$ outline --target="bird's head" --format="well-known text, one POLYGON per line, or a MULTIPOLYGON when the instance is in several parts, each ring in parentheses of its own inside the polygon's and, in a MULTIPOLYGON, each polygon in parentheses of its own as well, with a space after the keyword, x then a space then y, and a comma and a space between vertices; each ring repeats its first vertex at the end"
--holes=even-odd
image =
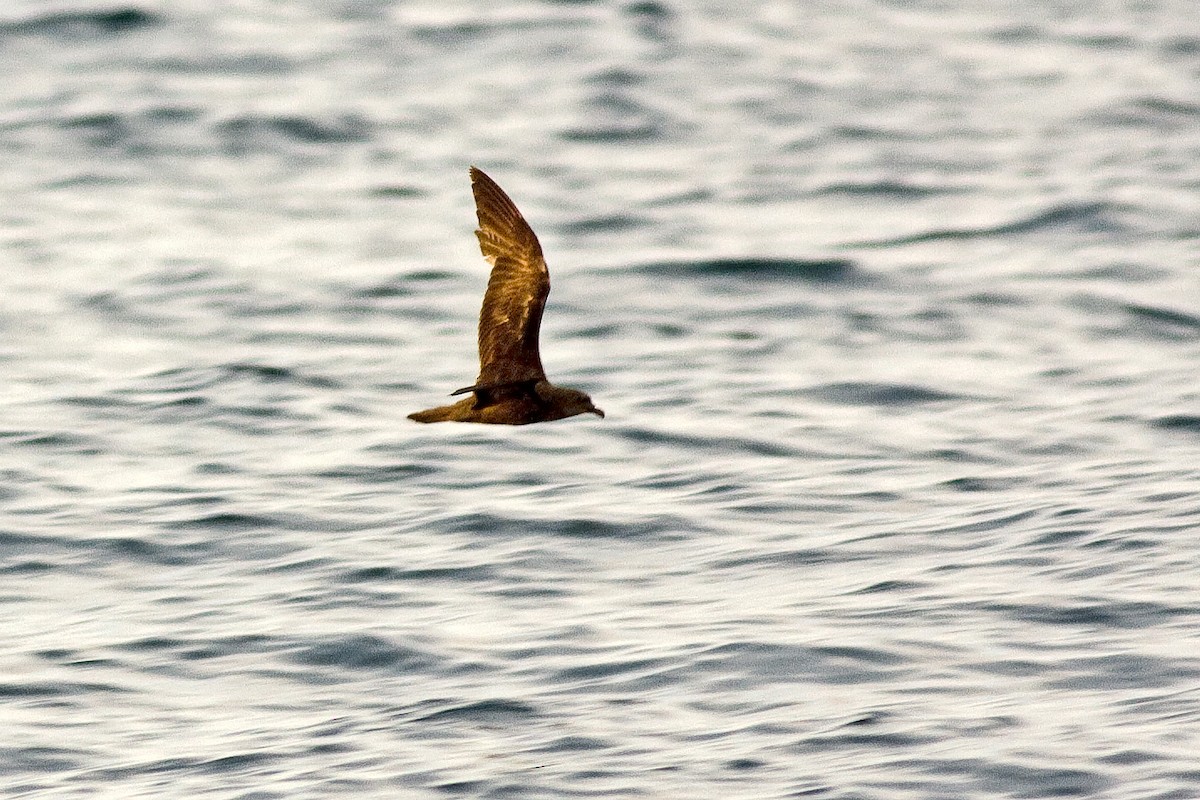
POLYGON ((596 406, 586 393, 573 389, 562 387, 553 387, 553 404, 561 414, 560 419, 586 413, 592 413, 601 418, 605 417, 604 411, 596 406))

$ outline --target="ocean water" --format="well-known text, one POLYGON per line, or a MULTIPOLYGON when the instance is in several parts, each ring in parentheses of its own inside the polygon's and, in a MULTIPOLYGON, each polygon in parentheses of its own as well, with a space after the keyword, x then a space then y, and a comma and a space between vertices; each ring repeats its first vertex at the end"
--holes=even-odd
POLYGON ((517 2, 24 0, 0 11, 0 708, 0 798, 827 798, 831 799, 1200 798, 1200 19, 1193 0, 1118 0, 1100 5, 861 0, 732 4, 694 0, 517 2), (467 165, 481 166, 512 194, 541 237, 553 278, 541 352, 552 381, 586 390, 608 414, 526 427, 415 424, 404 418, 475 378, 474 326, 488 271, 475 245, 467 165))

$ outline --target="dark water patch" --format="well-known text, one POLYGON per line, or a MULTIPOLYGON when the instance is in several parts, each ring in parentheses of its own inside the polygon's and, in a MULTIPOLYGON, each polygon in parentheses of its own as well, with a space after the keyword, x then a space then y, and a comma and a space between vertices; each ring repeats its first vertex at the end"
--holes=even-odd
POLYGON ((76 540, 70 536, 64 537, 36 536, 4 530, 0 530, 0 552, 5 557, 11 557, 21 554, 34 554, 43 555, 51 548, 57 548, 69 549, 76 546, 76 540))
MULTIPOLYGON (((1003 508, 999 514, 990 510, 979 513, 991 515, 986 518, 975 521, 956 523, 936 528, 927 529, 925 533, 938 535, 991 532, 998 531, 1018 523, 1041 515, 1042 511, 1033 509, 1012 511, 1003 508)), ((956 565, 948 564, 935 569, 956 569, 956 565)))
POLYGON ((236 636, 218 638, 210 641, 189 643, 178 651, 179 657, 189 661, 200 661, 254 653, 262 653, 277 649, 277 641, 271 637, 254 634, 247 634, 236 636))
MULTIPOLYGON (((620 438, 640 444, 658 444, 687 449, 692 448, 702 451, 718 451, 725 454, 734 453, 744 453, 783 458, 795 458, 802 454, 798 448, 776 440, 726 437, 709 437, 654 429, 631 425, 622 428, 616 433, 620 438)), ((669 406, 674 404, 665 402, 661 405, 669 406)))
POLYGON ((652 142, 665 136, 664 126, 648 121, 627 120, 622 122, 615 121, 586 127, 567 128, 559 135, 564 141, 579 144, 624 144, 652 142))
MULTIPOLYGON (((1122 766, 1133 766, 1163 761, 1167 760, 1162 754, 1154 753, 1144 750, 1124 749, 1115 752, 1100 756, 1096 759, 1101 763, 1122 766)), ((1196 775, 1200 779, 1200 771, 1196 775)))
POLYGON ((641 522, 634 524, 623 524, 602 519, 588 518, 570 518, 541 523, 542 530, 555 536, 586 539, 607 538, 617 539, 634 538, 644 535, 654 535, 662 532, 658 527, 641 522))
POLYGON ((233 362, 219 366, 224 377, 231 378, 248 377, 260 383, 287 383, 317 389, 339 389, 344 387, 339 381, 323 376, 307 374, 295 368, 248 362, 233 362))
POLYGON ((1036 25, 1021 23, 1015 24, 1002 24, 997 26, 992 30, 991 35, 996 41, 1004 43, 1022 44, 1036 42, 1040 42, 1044 35, 1042 29, 1036 25))
POLYGON ((612 742, 585 736, 570 735, 560 737, 536 748, 534 752, 545 753, 568 753, 598 751, 608 749, 614 746, 612 742))
POLYGON ((829 131, 828 135, 833 138, 837 138, 855 142, 870 142, 885 141, 890 143, 900 141, 912 141, 917 138, 915 133, 898 128, 875 125, 859 125, 840 125, 832 127, 829 131))
POLYGON ((71 432, 50 432, 34 433, 15 431, 2 431, 0 435, 0 439, 6 439, 15 446, 42 450, 61 451, 78 455, 97 455, 104 452, 104 448, 90 437, 71 432))
POLYGON ((392 282, 386 285, 392 285, 396 282, 420 282, 422 283, 462 279, 462 274, 446 270, 432 269, 425 269, 423 270, 417 270, 397 276, 392 282))
POLYGON ((130 652, 172 652, 179 649, 183 644, 183 640, 169 637, 147 637, 119 645, 114 649, 130 652))
POLYGON ((936 741, 936 736, 898 729, 898 724, 885 714, 878 712, 853 720, 834 730, 819 733, 804 737, 795 749, 799 753, 864 748, 907 748, 936 741))
POLYGON ((1051 669, 1047 664, 1030 660, 1014 659, 1000 659, 990 661, 967 664, 965 668, 986 674, 1014 678, 1026 678, 1044 675, 1051 669))
POLYGON ((250 76, 255 77, 284 75, 295 72, 296 60, 280 53, 252 52, 242 52, 226 53, 209 51, 193 50, 184 55, 169 55, 148 59, 146 64, 156 72, 192 75, 222 76, 227 79, 234 76, 250 76))
POLYGON ((416 718, 416 722, 467 722, 488 725, 500 725, 525 723, 539 716, 535 708, 529 704, 501 699, 491 699, 449 706, 416 718))
POLYGON ((147 10, 132 5, 108 9, 57 11, 16 20, 0 22, 0 35, 13 34, 89 38, 99 35, 112 36, 163 24, 162 18, 147 10))
POLYGON ((1151 421, 1153 427, 1170 431, 1180 431, 1195 434, 1200 434, 1200 415, 1186 414, 1175 414, 1159 417, 1151 421))
POLYGON ((1067 659, 1059 666, 1064 677, 1047 683, 1048 688, 1059 689, 1097 691, 1124 691, 1140 689, 1160 689, 1193 684, 1200 673, 1194 658, 1169 659, 1133 653, 1067 659))
POLYGON ((369 141, 373 134, 372 126, 366 118, 357 114, 348 113, 327 118, 286 115, 277 116, 245 115, 224 120, 215 126, 215 132, 222 142, 225 150, 234 155, 275 150, 279 143, 314 145, 355 144, 369 141))
POLYGON ((1176 55, 1180 55, 1191 56, 1200 55, 1200 37, 1181 32, 1180 34, 1169 36, 1161 41, 1161 46, 1164 51, 1176 55))
POLYGON ((268 382, 276 382, 292 379, 295 375, 292 371, 282 367, 245 363, 230 363, 220 367, 228 374, 234 376, 245 375, 268 382))
POLYGON ((953 490, 966 493, 977 493, 1000 492, 1010 489, 1017 485, 1017 481, 1010 479, 993 479, 973 477, 962 477, 945 481, 941 485, 953 490))
POLYGON ((888 580, 878 582, 862 588, 845 593, 851 595, 863 595, 889 593, 893 592, 910 593, 927 588, 929 584, 920 582, 897 580, 888 580))
POLYGON ((114 685, 94 682, 56 681, 24 681, 0 682, 0 698, 58 698, 106 694, 127 693, 126 689, 114 685))
POLYGON ((418 187, 404 184, 389 184, 376 187, 369 192, 369 196, 383 198, 408 199, 425 196, 425 192, 418 187))
MULTIPOLYGON (((36 575, 59 569, 63 566, 53 562, 37 559, 29 559, 25 560, 18 560, 3 564, 0 568, 0 575, 22 576, 27 575, 36 575)), ((0 600, 17 599, 13 597, 0 596, 0 600)))
MULTIPOLYGON (((442 272, 433 277, 420 277, 415 275, 399 276, 384 282, 354 290, 348 295, 355 300, 376 300, 400 297, 409 297, 415 294, 412 288, 403 284, 407 281, 434 280, 444 280, 455 277, 452 273, 442 272)), ((361 312, 365 308, 355 303, 352 307, 361 312)))
MULTIPOLYGON (((491 786, 489 781, 479 780, 452 780, 433 784, 433 788, 447 796, 458 797, 489 797, 494 796, 503 798, 510 795, 506 793, 496 793, 497 787, 491 786)), ((519 797, 521 793, 514 793, 510 796, 519 797)))
POLYGON ((451 531, 480 535, 545 536, 584 539, 632 539, 678 532, 671 520, 639 520, 635 522, 625 523, 596 518, 570 517, 559 519, 539 519, 504 517, 483 513, 474 513, 445 519, 439 523, 439 527, 451 531))
POLYGON ((573 143, 596 144, 615 144, 646 143, 666 137, 670 126, 668 119, 664 113, 649 108, 631 96, 629 92, 617 90, 604 90, 585 102, 582 115, 589 121, 585 124, 561 130, 558 136, 564 141, 573 143))
POLYGON ((330 558, 318 557, 307 557, 305 558, 291 559, 269 564, 252 572, 257 575, 294 574, 312 574, 325 572, 333 563, 330 558))
POLYGON ((669 43, 673 39, 676 15, 669 5, 658 0, 636 0, 625 7, 624 14, 631 20, 638 35, 651 42, 659 44, 669 43))
POLYGON ((802 394, 831 403, 842 405, 862 405, 899 406, 967 399, 963 396, 947 393, 925 387, 914 385, 861 382, 848 382, 827 384, 806 390, 802 394))
POLYGON ((241 753, 205 760, 197 762, 197 767, 200 771, 220 775, 227 775, 231 773, 252 768, 256 768, 283 760, 286 757, 282 754, 259 751, 241 753))
POLYGON ((190 530, 210 531, 214 533, 226 534, 269 529, 277 529, 285 527, 278 518, 270 516, 231 512, 218 512, 216 513, 180 519, 161 524, 165 529, 185 531, 190 530))
POLYGON ((142 638, 113 646, 116 651, 132 653, 147 653, 166 656, 186 661, 203 661, 231 656, 268 652, 279 649, 277 641, 267 636, 255 634, 238 635, 207 640, 187 639, 164 636, 142 638))
POLYGON ((587 78, 587 84, 612 89, 626 89, 641 85, 645 82, 647 77, 644 72, 620 67, 614 67, 605 69, 587 78))
POLYGON ((492 31, 492 27, 479 22, 469 21, 453 21, 455 22, 419 24, 410 25, 408 30, 415 40, 437 46, 453 47, 460 49, 483 37, 492 31))
POLYGON ((1113 219, 1111 213, 1113 209, 1107 202, 1063 204, 1015 221, 989 226, 941 229, 883 240, 859 242, 845 245, 847 247, 878 248, 939 241, 953 241, 1040 232, 1048 230, 1070 229, 1089 233, 1106 233, 1124 230, 1124 226, 1113 219))
POLYGON ((970 783, 987 797, 1039 798, 1064 797, 1098 797, 1110 787, 1111 781, 1098 772, 1065 767, 1042 767, 1023 764, 1007 763, 994 759, 923 759, 902 764, 906 768, 915 768, 938 776, 952 776, 970 783))
MULTIPOLYGON (((629 441, 645 444, 659 444, 682 448, 694 448, 698 450, 714 450, 726 453, 749 453, 771 457, 794 458, 802 454, 796 447, 775 439, 757 439, 746 437, 705 436, 630 425, 622 428, 617 432, 620 437, 629 441)), ((661 402, 662 407, 670 407, 675 405, 675 400, 661 402)))
MULTIPOLYGON (((286 757, 282 754, 263 751, 253 751, 212 758, 182 757, 166 758, 127 766, 105 767, 89 771, 88 776, 110 782, 125 781, 148 775, 179 773, 190 774, 210 774, 227 781, 232 774, 248 771, 260 774, 265 766, 281 761, 286 757)), ((250 794, 240 794, 240 798, 259 800, 273 799, 284 796, 273 793, 257 792, 250 794)))
POLYGON ((332 667, 349 671, 423 671, 436 666, 435 660, 428 654, 413 648, 396 644, 382 637, 368 634, 317 637, 310 643, 296 647, 285 655, 293 663, 313 667, 332 667))
POLYGON ((876 655, 866 656, 869 651, 859 648, 811 648, 756 641, 743 641, 722 645, 706 650, 694 659, 694 669, 720 673, 726 681, 762 687, 776 682, 791 683, 800 678, 813 682, 834 685, 847 685, 884 682, 890 679, 901 660, 892 658, 882 651, 876 655))
POLYGON ((905 663, 909 660, 878 648, 872 649, 847 646, 819 646, 811 649, 815 653, 822 654, 834 659, 842 659, 860 663, 879 665, 896 665, 905 663))
POLYGON ((815 282, 840 282, 859 275, 857 264, 853 260, 837 258, 821 259, 795 259, 760 257, 728 257, 694 261, 657 262, 631 267, 630 271, 637 273, 675 277, 697 277, 711 276, 724 277, 777 279, 797 279, 815 282))
POLYGON ((1176 128, 1184 126, 1195 126, 1200 115, 1200 104, 1177 99, 1158 96, 1149 96, 1127 101, 1093 115, 1093 121, 1102 124, 1133 127, 1151 126, 1159 129, 1176 128))
POLYGON ((1134 325, 1138 332, 1158 338, 1164 338, 1178 340, 1193 339, 1200 335, 1200 316, 1176 310, 1161 307, 1137 304, 1125 304, 1121 307, 1132 317, 1134 325))
POLYGON ((276 298, 262 296, 253 286, 193 265, 170 265, 165 269, 137 278, 128 288, 104 290, 78 295, 75 299, 80 309, 103 317, 108 322, 116 321, 149 329, 158 329, 197 310, 210 314, 214 310, 250 317, 268 315, 282 303, 276 298))
MULTIPOLYGON (((183 151, 195 151, 197 137, 191 128, 202 116, 201 110, 189 106, 166 105, 140 110, 119 109, 67 115, 57 122, 60 128, 93 148, 104 150, 117 150, 136 157, 165 156, 183 151)), ((47 188, 63 190, 79 187, 90 187, 129 183, 133 180, 122 173, 105 172, 106 162, 85 165, 77 174, 47 184, 47 188)))
POLYGON ((677 666, 674 662, 663 659, 644 659, 622 660, 613 659, 608 661, 582 665, 559 670, 553 674, 551 680, 568 683, 589 682, 615 677, 660 672, 667 668, 673 668, 677 666))
POLYGON ((797 549, 785 551, 762 553, 746 556, 718 559, 709 563, 706 568, 710 570, 736 570, 748 567, 783 567, 808 566, 831 563, 842 563, 858 560, 854 555, 827 549, 797 549))
POLYGON ((75 545, 75 549, 100 550, 108 555, 99 563, 108 564, 109 558, 165 566, 178 566, 196 563, 210 556, 215 549, 215 544, 208 542, 194 542, 182 544, 172 544, 153 541, 146 537, 124 536, 82 539, 75 545))
MULTIPOLYGON (((71 773, 79 769, 94 756, 90 753, 76 749, 41 746, 24 746, 0 745, 0 764, 4 765, 4 773, 11 775, 11 772, 56 774, 61 773, 71 773)), ((8 796, 15 797, 27 796, 21 793, 8 796)))
POLYGON ((220 424, 229 424, 229 418, 272 419, 299 419, 288 402, 297 395, 289 387, 327 391, 343 388, 339 381, 292 367, 250 362, 234 362, 210 366, 175 368, 139 378, 133 383, 98 398, 72 398, 73 404, 158 410, 168 414, 208 420, 220 424))
POLYGON ((127 176, 105 174, 90 170, 86 170, 70 176, 45 182, 42 186, 45 190, 50 191, 96 188, 102 188, 116 186, 128 183, 127 176))
POLYGON ((650 219, 627 214, 615 214, 604 216, 581 220, 560 226, 564 235, 577 236, 584 236, 599 233, 611 233, 631 230, 648 225, 650 219))
POLYGON ((479 565, 467 567, 452 567, 405 569, 383 566, 362 568, 343 572, 338 576, 337 582, 351 584, 375 583, 448 581, 457 584, 494 581, 497 575, 496 571, 491 565, 479 565))
POLYGON ((975 305, 992 308, 999 307, 1024 307, 1030 304, 1028 298, 1017 295, 988 290, 986 291, 974 292, 963 297, 963 301, 975 305))
POLYGON ((444 468, 432 464, 416 462, 412 463, 398 463, 382 465, 361 466, 349 465, 317 473, 317 477, 335 480, 345 480, 357 483, 374 484, 389 484, 407 479, 424 477, 442 472, 444 468))
POLYGON ((880 197, 899 200, 916 199, 959 192, 962 190, 949 186, 921 185, 907 181, 894 179, 882 179, 871 181, 854 181, 830 184, 820 190, 818 194, 844 195, 855 197, 880 197))
POLYGON ((1194 618, 1196 613, 1195 609, 1184 606, 1175 606, 1147 601, 1127 602, 1096 600, 1069 604, 997 603, 978 604, 973 607, 987 612, 998 613, 1018 621, 1051 626, 1076 627, 1099 627, 1129 630, 1144 629, 1194 618))
POLYGON ((1058 549, 1065 546, 1078 546, 1094 535, 1095 531, 1090 529, 1081 528, 1079 529, 1060 529, 1040 534, 1028 542, 1027 546, 1038 548, 1045 548, 1058 549))
POLYGON ((1066 41, 1073 42, 1087 48, 1100 50, 1105 52, 1114 51, 1128 50, 1138 46, 1138 41, 1131 36, 1120 34, 1088 34, 1076 36, 1065 36, 1066 41))
POLYGON ((1160 266, 1153 266, 1126 260, 1121 260, 1091 268, 1071 271, 1072 276, 1080 280, 1114 281, 1125 284, 1130 283, 1146 283, 1157 282, 1167 278, 1171 275, 1171 270, 1160 266))
POLYGON ((93 147, 108 148, 129 144, 133 136, 133 128, 127 120, 114 113, 94 113, 66 119, 62 123, 64 129, 79 131, 85 140, 93 147))

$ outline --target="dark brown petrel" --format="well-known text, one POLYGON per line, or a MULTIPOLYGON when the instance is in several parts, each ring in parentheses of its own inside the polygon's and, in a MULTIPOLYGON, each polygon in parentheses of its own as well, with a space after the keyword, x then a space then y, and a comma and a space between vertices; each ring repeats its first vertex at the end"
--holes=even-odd
POLYGON ((484 257, 493 267, 483 301, 478 328, 480 371, 475 383, 451 394, 472 394, 456 403, 409 414, 409 418, 424 423, 451 421, 517 425, 555 420, 591 412, 602 418, 605 412, 594 406, 589 396, 578 390, 556 386, 547 381, 539 356, 539 329, 550 286, 548 270, 537 237, 507 194, 481 170, 472 166, 470 171, 479 224, 476 234, 484 257))

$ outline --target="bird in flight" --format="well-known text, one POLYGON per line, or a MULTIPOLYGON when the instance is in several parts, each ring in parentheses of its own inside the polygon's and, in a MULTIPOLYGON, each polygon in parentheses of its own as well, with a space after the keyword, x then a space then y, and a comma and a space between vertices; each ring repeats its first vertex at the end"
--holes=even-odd
POLYGON ((489 176, 474 166, 470 170, 479 226, 476 233, 483 256, 493 266, 479 317, 478 336, 480 371, 474 384, 457 390, 451 395, 470 394, 456 403, 411 413, 407 418, 424 423, 450 421, 518 425, 555 420, 586 413, 605 416, 585 392, 554 385, 547 380, 539 355, 539 329, 550 286, 548 271, 539 242, 513 201, 489 176))

